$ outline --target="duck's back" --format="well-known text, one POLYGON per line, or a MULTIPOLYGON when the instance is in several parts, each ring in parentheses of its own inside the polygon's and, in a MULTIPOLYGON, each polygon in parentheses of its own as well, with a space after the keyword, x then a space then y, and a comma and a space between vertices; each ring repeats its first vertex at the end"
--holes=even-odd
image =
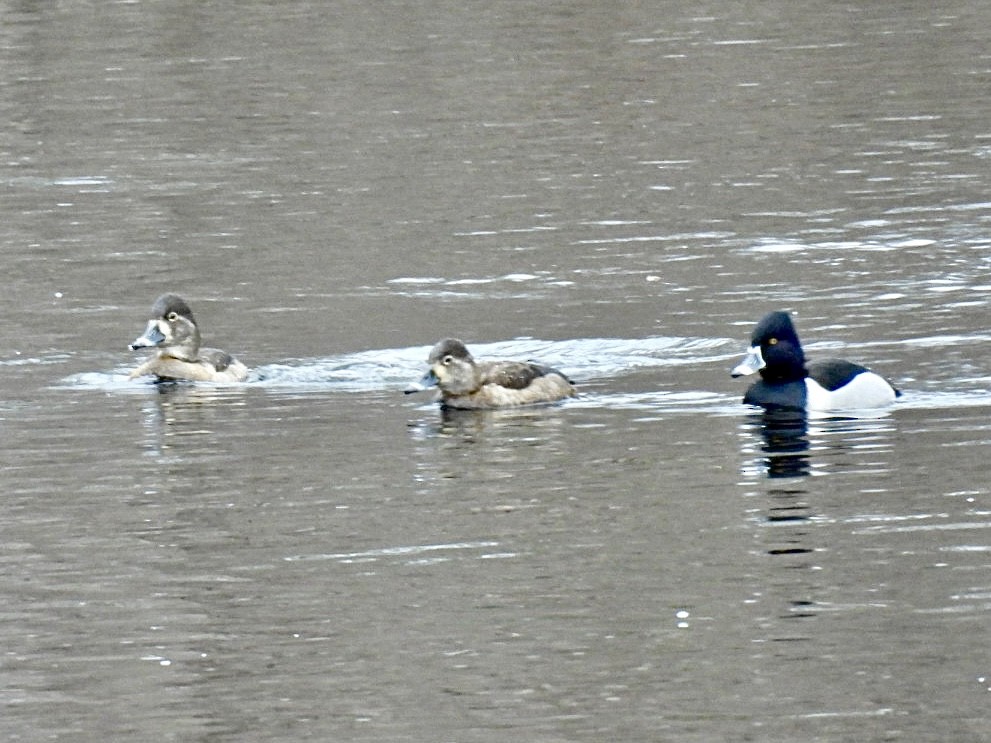
POLYGON ((546 376, 557 375, 563 379, 564 375, 548 367, 528 362, 506 361, 483 361, 478 364, 483 384, 494 384, 509 389, 520 390, 525 389, 539 379, 546 376))
POLYGON ((549 367, 526 362, 504 361, 483 361, 477 364, 482 384, 478 390, 468 395, 445 396, 444 402, 452 407, 481 408, 509 407, 554 402, 574 395, 575 391, 571 382, 560 372, 549 367))

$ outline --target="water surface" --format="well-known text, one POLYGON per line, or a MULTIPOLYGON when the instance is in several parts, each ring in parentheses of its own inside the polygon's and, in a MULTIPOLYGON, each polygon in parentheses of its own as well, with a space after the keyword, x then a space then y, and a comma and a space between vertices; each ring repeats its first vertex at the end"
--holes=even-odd
POLYGON ((0 731, 9 740, 699 741, 726 740, 988 740, 991 497, 985 464, 991 403, 990 11, 981 3, 809 4, 517 4, 163 3, 14 4, 2 14, 0 237, 6 269, 0 405, 4 607, 0 731), (780 420, 742 407, 743 384, 727 376, 757 319, 771 308, 793 311, 809 357, 846 356, 888 375, 905 393, 893 409, 874 416, 780 420), (556 407, 444 414, 427 395, 403 396, 437 339, 460 336, 479 357, 538 358, 573 377, 582 395, 556 407), (125 379, 138 360, 125 346, 143 327, 154 296, 171 289, 190 301, 208 342, 232 350, 253 369, 243 386, 158 385, 125 379))

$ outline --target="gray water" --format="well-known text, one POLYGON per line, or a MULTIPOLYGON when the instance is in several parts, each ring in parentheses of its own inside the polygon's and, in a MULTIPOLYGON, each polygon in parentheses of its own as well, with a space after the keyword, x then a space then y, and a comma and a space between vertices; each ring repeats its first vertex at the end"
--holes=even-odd
POLYGON ((94 2, 4 4, 0 18, 0 241, 4 264, 0 476, 0 736, 7 740, 590 742, 609 741, 991 741, 991 499, 987 463, 991 438, 991 6, 981 2, 797 3, 399 2, 94 2), (806 428, 765 418, 740 404, 744 385, 728 376, 757 319, 771 308, 793 311, 809 356, 844 355, 888 375, 905 393, 893 410, 873 417, 812 420, 806 428), (444 336, 462 337, 478 357, 537 358, 570 374, 583 394, 559 407, 444 415, 428 397, 401 394, 422 373, 428 348, 444 336), (141 357, 125 347, 143 328, 152 300, 171 289, 191 303, 209 344, 230 349, 253 369, 244 386, 160 386, 125 378, 141 357))

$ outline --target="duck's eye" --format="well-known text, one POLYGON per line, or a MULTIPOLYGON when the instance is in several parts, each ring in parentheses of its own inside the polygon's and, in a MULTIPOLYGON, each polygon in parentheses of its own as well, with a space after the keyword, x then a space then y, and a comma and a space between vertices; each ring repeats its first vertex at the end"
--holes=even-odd
POLYGON ((775 345, 778 343, 778 339, 773 337, 768 340, 768 344, 771 345, 775 345))
POLYGON ((167 319, 168 321, 172 322, 177 321, 178 317, 177 313, 173 311, 168 314, 167 319))
POLYGON ((451 364, 454 360, 453 356, 449 355, 447 355, 442 359, 442 363, 446 366, 451 364))

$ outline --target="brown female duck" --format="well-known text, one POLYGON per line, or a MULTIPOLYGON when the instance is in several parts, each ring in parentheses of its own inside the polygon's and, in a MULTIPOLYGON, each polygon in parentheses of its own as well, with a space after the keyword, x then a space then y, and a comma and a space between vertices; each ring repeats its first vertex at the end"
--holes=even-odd
POLYGON ((444 407, 460 409, 486 409, 550 403, 574 396, 576 392, 570 380, 560 371, 531 362, 507 361, 475 361, 462 341, 455 339, 444 339, 433 348, 428 358, 429 370, 419 383, 406 390, 408 394, 436 385, 440 391, 440 402, 444 407))
POLYGON ((217 349, 200 347, 200 331, 189 307, 182 297, 167 292, 158 298, 152 308, 152 317, 148 322, 144 334, 130 344, 130 349, 157 348, 157 352, 149 359, 131 372, 129 378, 135 378, 146 375, 153 375, 162 380, 179 380, 221 382, 242 382, 249 376, 247 367, 228 353, 217 349))

